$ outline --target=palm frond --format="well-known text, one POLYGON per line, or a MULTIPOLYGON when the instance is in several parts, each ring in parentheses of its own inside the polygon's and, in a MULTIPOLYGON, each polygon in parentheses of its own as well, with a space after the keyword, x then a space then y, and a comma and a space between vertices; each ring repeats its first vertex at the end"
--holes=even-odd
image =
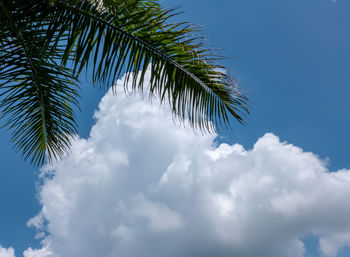
POLYGON ((70 139, 76 132, 76 125, 72 105, 78 105, 78 75, 91 64, 93 68, 92 80, 96 84, 104 87, 113 85, 123 72, 128 74, 125 83, 132 82, 132 89, 141 92, 149 92, 150 96, 160 98, 162 102, 169 101, 175 116, 182 121, 188 120, 191 127, 209 131, 215 131, 222 126, 231 126, 231 115, 243 124, 243 117, 248 111, 246 98, 241 92, 228 69, 216 63, 222 58, 206 48, 197 28, 187 23, 172 23, 170 18, 176 15, 175 10, 164 10, 156 0, 0 0, 0 99, 1 117, 6 120, 4 126, 12 130, 12 140, 17 150, 22 152, 24 157, 39 165, 43 163, 46 155, 51 158, 60 156, 69 149, 70 139), (151 71, 151 77, 149 85, 144 83, 145 74, 149 67, 151 71))
MULTIPOLYGON (((240 91, 229 70, 222 66, 216 64, 221 57, 204 48, 201 38, 194 36, 199 30, 187 23, 171 23, 167 21, 174 15, 174 10, 164 10, 157 1, 147 0, 130 0, 128 1, 103 1, 104 7, 100 8, 88 1, 79 1, 78 4, 69 6, 63 17, 69 17, 70 22, 67 49, 74 54, 75 68, 78 73, 92 61, 94 70, 93 77, 94 82, 104 86, 113 85, 116 79, 123 73, 134 74, 132 83, 133 89, 142 91, 149 85, 144 85, 143 80, 147 68, 151 65, 152 75, 151 82, 149 86, 151 95, 160 97, 163 101, 167 95, 174 112, 181 120, 189 119, 191 126, 205 130, 213 131, 222 126, 229 126, 231 121, 229 117, 232 116, 242 123, 244 114, 248 112, 247 105, 247 99, 240 91)), ((67 50, 66 57, 70 56, 67 50)))
POLYGON ((1 0, 1 27, 6 29, 1 30, 1 38, 0 42, 2 53, 0 57, 1 71, 0 76, 1 102, 0 107, 2 111, 1 116, 8 119, 3 126, 8 127, 12 132, 12 140, 16 149, 24 155, 25 159, 30 158, 32 162, 38 165, 42 165, 47 154, 49 159, 58 157, 69 148, 69 138, 76 133, 76 125, 74 119, 74 115, 71 105, 77 103, 77 94, 76 79, 71 70, 56 63, 62 58, 64 51, 56 46, 50 43, 55 36, 50 29, 52 19, 43 19, 42 15, 47 17, 44 13, 31 12, 31 8, 38 10, 45 10, 34 5, 42 4, 35 0, 20 4, 13 1, 7 1, 6 5, 1 0))

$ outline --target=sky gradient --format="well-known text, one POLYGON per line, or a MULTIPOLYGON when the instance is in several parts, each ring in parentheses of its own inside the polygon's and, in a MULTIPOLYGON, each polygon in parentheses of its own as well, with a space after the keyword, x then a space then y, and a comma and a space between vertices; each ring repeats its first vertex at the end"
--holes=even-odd
MULTIPOLYGON (((312 152, 320 157, 325 166, 317 170, 316 174, 324 174, 320 170, 333 171, 350 168, 349 145, 350 122, 347 115, 350 109, 349 93, 350 43, 350 2, 345 0, 284 0, 237 0, 203 1, 163 0, 163 4, 167 7, 180 6, 185 13, 178 17, 179 20, 187 20, 203 26, 203 30, 209 38, 209 43, 222 49, 222 55, 229 57, 223 62, 234 71, 241 87, 245 89, 250 100, 251 114, 243 127, 236 123, 232 131, 223 131, 216 141, 230 144, 237 143, 243 146, 248 152, 258 140, 265 140, 265 133, 272 133, 278 137, 276 145, 283 148, 283 140, 303 149, 302 153, 312 152)), ((26 227, 28 220, 37 215, 46 203, 38 200, 46 193, 38 185, 38 176, 40 172, 21 159, 8 142, 9 134, 4 129, 0 135, 2 162, 0 185, 0 197, 2 205, 0 216, 0 245, 5 248, 14 247, 17 257, 29 247, 40 248, 40 239, 35 239, 36 229, 26 227)), ((92 116, 105 92, 98 92, 88 81, 82 79, 82 112, 78 113, 80 137, 88 138, 92 126, 95 122, 92 116)), ((309 220, 310 230, 301 238, 306 244, 305 257, 317 257, 322 255, 319 249, 318 238, 310 234, 312 230, 309 220)), ((323 225, 335 230, 337 225, 327 218, 348 210, 335 207, 332 214, 327 214, 326 209, 321 209, 323 217, 313 228, 324 229, 323 225)), ((174 224, 166 224, 162 226, 170 229, 182 225, 176 215, 168 214, 173 218, 174 224)), ((331 190, 328 197, 332 203, 343 200, 342 196, 337 194, 331 190)), ((146 200, 149 195, 145 198, 136 198, 132 201, 144 203, 167 212, 165 208, 154 206, 146 200)), ((135 216, 152 219, 149 213, 141 213, 128 206, 135 216)), ((350 251, 346 248, 336 256, 348 256, 350 251)), ((322 196, 322 188, 315 187, 313 192, 322 196)), ((307 195, 305 192, 289 185, 295 191, 307 195)), ((304 170, 300 167, 295 174, 304 174, 304 170)), ((168 201, 158 199, 158 202, 171 205, 168 201)), ((249 209, 249 200, 241 209, 249 209)), ((213 236, 217 235, 210 228, 206 228, 213 236)), ((260 219, 250 219, 250 225, 260 219)), ((60 174, 67 174, 67 170, 61 169, 60 174)), ((186 223, 191 220, 183 213, 186 223)), ((282 181, 293 181, 293 175, 287 179, 282 181)), ((195 141, 200 139, 196 137, 187 136, 195 141)), ((223 254, 231 249, 222 248, 223 254)), ((297 220, 306 222, 304 216, 297 220)), ((207 213, 203 212, 198 214, 206 217, 207 213)), ((349 224, 345 222, 341 224, 346 228, 349 224)), ((269 173, 265 168, 261 174, 269 173)), ((346 197, 346 186, 342 191, 346 197)), ((242 228, 242 233, 250 230, 242 228)), ((211 250, 218 249, 216 244, 211 250)), ((348 205, 345 199, 342 205, 348 205)), ((104 223, 109 220, 101 218, 104 223)), ((308 203, 310 208, 315 205, 308 203)), ((135 149, 139 146, 135 142, 135 149)), ((81 197, 88 197, 82 193, 81 197)), ((250 169, 245 168, 248 174, 250 169)))

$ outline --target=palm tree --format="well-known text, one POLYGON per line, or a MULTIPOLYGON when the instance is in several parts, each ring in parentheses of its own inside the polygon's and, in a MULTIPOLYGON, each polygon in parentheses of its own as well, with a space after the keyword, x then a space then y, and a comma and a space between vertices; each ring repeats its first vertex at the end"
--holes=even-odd
POLYGON ((143 92, 147 86, 149 94, 160 98, 162 102, 169 101, 174 114, 182 121, 187 119, 193 128, 208 131, 214 131, 221 125, 230 126, 230 115, 242 123, 242 118, 247 111, 246 98, 237 87, 227 68, 216 63, 222 58, 206 48, 197 28, 190 24, 171 22, 171 18, 176 14, 173 10, 168 10, 161 7, 157 0, 0 0, 0 98, 1 118, 5 120, 3 126, 11 130, 15 149, 21 152, 25 158, 38 165, 42 165, 46 159, 57 158, 69 149, 70 139, 77 131, 73 108, 78 105, 79 74, 89 66, 93 71, 91 78, 94 84, 102 87, 112 86, 121 73, 135 74, 127 77, 127 81, 132 82, 132 90, 143 92), (149 85, 144 85, 143 80, 147 68, 151 70, 151 80, 149 85))

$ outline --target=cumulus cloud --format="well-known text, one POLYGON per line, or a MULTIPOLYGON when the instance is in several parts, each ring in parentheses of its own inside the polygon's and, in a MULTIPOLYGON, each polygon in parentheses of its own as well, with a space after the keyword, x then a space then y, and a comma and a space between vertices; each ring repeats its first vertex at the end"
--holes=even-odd
POLYGON ((28 248, 28 249, 24 251, 23 255, 25 256, 23 257, 41 257, 52 256, 52 252, 49 249, 49 244, 40 249, 36 249, 28 248))
POLYGON ((1 246, 0 247, 0 257, 15 257, 14 249, 12 247, 6 248, 5 248, 1 246))
POLYGON ((340 248, 350 243, 350 207, 348 203, 350 196, 350 170, 342 170, 329 173, 324 162, 315 155, 285 142, 281 142, 278 137, 270 133, 260 138, 251 150, 247 150, 241 145, 215 144, 215 135, 199 135, 182 127, 175 126, 168 108, 142 101, 135 95, 127 97, 119 92, 117 97, 109 91, 101 101, 95 116, 96 122, 88 139, 76 138, 72 146, 72 152, 62 160, 44 168, 41 175, 43 182, 39 193, 42 209, 38 215, 29 221, 28 225, 36 228, 44 248, 38 250, 28 249, 24 257, 77 257, 116 256, 125 257, 142 256, 165 257, 221 256, 260 257, 301 257, 306 250, 300 238, 311 233, 320 238, 320 249, 326 257, 335 256, 340 248))

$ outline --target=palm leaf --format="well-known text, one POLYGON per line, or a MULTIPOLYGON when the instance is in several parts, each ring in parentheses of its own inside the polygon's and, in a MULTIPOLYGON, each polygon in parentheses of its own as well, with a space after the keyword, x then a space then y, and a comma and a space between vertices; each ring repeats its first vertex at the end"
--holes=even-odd
POLYGON ((221 57, 204 48, 199 37, 192 36, 198 32, 196 28, 185 23, 168 23, 169 18, 174 15, 174 11, 162 9, 156 1, 128 0, 130 1, 108 1, 103 8, 97 8, 95 4, 85 1, 80 1, 75 5, 69 6, 63 17, 69 17, 70 22, 70 32, 67 49, 75 53, 75 68, 78 73, 93 59, 94 69, 94 82, 104 86, 111 86, 122 72, 135 75, 126 79, 126 83, 132 77, 132 88, 143 91, 145 87, 150 86, 150 95, 160 97, 163 101, 167 95, 175 115, 182 120, 189 119, 191 126, 205 130, 214 131, 222 125, 230 126, 230 116, 235 117, 239 122, 243 122, 244 113, 248 111, 246 105, 247 99, 241 93, 235 82, 231 77, 230 71, 224 67, 216 64, 221 57), (145 73, 150 64, 152 76, 150 85, 143 85, 143 78, 145 73))
POLYGON ((78 93, 77 82, 78 75, 90 64, 93 68, 92 82, 102 87, 114 85, 115 81, 123 73, 128 74, 125 83, 132 82, 131 89, 141 92, 149 92, 150 96, 160 98, 162 102, 169 101, 174 114, 182 121, 188 120, 191 127, 209 131, 214 131, 223 126, 230 126, 232 116, 242 123, 244 114, 248 112, 246 104, 247 100, 232 78, 228 69, 217 64, 221 57, 212 52, 203 45, 203 40, 194 26, 186 23, 174 23, 170 22, 172 16, 176 15, 175 11, 163 9, 156 0, 92 0, 88 1, 76 0, 0 0, 0 62, 1 72, 0 76, 1 116, 8 119, 4 125, 12 131, 12 140, 17 150, 21 151, 26 158, 39 165, 43 163, 46 155, 50 158, 59 157, 69 149, 70 139, 77 131, 72 106, 77 104, 78 93), (144 84, 144 77, 147 69, 151 69, 151 79, 149 84, 144 84))
POLYGON ((12 130, 12 140, 16 149, 24 155, 25 159, 30 158, 32 162, 38 165, 42 165, 47 154, 50 160, 52 156, 56 158, 69 148, 69 138, 76 133, 76 126, 71 105, 77 103, 77 94, 76 79, 70 69, 60 66, 56 61, 61 59, 64 52, 51 43, 55 36, 50 27, 51 19, 43 19, 41 15, 46 14, 35 12, 39 10, 46 11, 38 6, 39 1, 30 1, 23 3, 12 1, 5 2, 1 1, 1 27, 6 29, 1 30, 1 39, 0 43, 2 54, 0 58, 1 68, 0 80, 2 117, 8 117, 7 122, 3 125, 12 130))

